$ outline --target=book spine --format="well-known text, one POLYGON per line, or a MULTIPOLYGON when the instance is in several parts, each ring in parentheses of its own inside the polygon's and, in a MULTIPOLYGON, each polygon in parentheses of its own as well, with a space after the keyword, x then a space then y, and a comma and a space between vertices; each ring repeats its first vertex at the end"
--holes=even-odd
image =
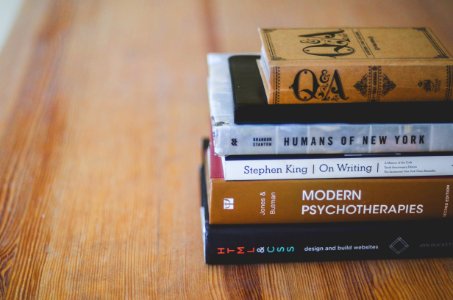
POLYGON ((386 65, 379 65, 379 60, 367 62, 372 65, 355 65, 341 64, 319 65, 310 64, 304 67, 286 66, 270 66, 270 73, 268 100, 268 104, 297 104, 330 103, 373 102, 430 101, 452 101, 453 71, 453 65, 423 63, 411 65, 390 64, 386 65))
POLYGON ((453 252, 453 239, 450 231, 452 222, 387 222, 380 224, 369 223, 351 224, 335 224, 307 226, 271 226, 267 225, 255 226, 251 225, 237 226, 215 226, 205 225, 203 238, 206 264, 245 264, 250 263, 316 261, 352 259, 415 258, 436 257, 451 257, 453 252))
POLYGON ((275 224, 290 223, 308 223, 329 222, 411 220, 452 218, 453 214, 452 206, 449 202, 453 177, 425 177, 421 178, 397 178, 343 179, 294 180, 242 181, 227 181, 218 178, 208 179, 208 200, 210 224, 258 224, 271 223, 275 224))
POLYGON ((280 154, 362 153, 403 152, 420 152, 453 151, 453 124, 362 124, 358 125, 342 124, 333 124, 325 125, 321 124, 305 125, 300 124, 270 125, 246 125, 212 124, 212 129, 216 154, 223 156, 229 155, 280 154))
POLYGON ((380 157, 370 157, 358 156, 334 158, 308 158, 286 159, 262 159, 258 158, 250 159, 235 159, 223 158, 222 163, 225 180, 270 180, 293 179, 350 178, 403 177, 440 176, 453 175, 453 156, 446 156, 402 156, 380 157))

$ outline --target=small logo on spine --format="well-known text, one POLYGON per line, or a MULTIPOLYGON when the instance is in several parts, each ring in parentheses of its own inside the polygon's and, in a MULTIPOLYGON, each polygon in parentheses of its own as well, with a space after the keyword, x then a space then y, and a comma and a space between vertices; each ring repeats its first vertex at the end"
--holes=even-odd
POLYGON ((441 81, 438 79, 433 80, 427 79, 425 80, 420 80, 418 83, 418 87, 424 90, 425 90, 426 93, 434 92, 435 93, 439 92, 440 90, 441 81))
POLYGON ((405 251, 405 250, 409 248, 409 244, 401 237, 398 237, 389 247, 392 251, 398 255, 405 251))
POLYGON ((223 203, 223 209, 226 210, 233 210, 234 208, 234 198, 224 198, 223 203))

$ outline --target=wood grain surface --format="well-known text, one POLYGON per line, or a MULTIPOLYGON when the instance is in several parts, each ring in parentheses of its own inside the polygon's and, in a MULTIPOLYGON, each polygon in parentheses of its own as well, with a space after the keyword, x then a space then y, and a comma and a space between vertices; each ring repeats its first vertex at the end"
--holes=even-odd
POLYGON ((191 0, 178 1, 112 0, 79 1, 45 0, 27 0, 24 5, 10 37, 0 56, 0 298, 49 298, 218 299, 301 299, 314 298, 355 299, 359 298, 453 299, 453 259, 399 260, 252 265, 246 266, 206 266, 203 261, 199 207, 198 168, 201 160, 200 149, 201 139, 209 134, 209 116, 206 88, 207 71, 205 57, 208 52, 259 52, 257 27, 284 26, 431 26, 451 51, 453 44, 453 1, 271 1, 231 0, 227 1, 191 0))

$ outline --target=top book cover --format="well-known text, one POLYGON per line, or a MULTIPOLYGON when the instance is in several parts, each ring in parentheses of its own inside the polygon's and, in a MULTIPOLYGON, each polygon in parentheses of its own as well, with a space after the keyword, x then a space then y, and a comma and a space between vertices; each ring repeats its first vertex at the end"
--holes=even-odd
POLYGON ((269 104, 347 103, 352 102, 395 101, 445 101, 452 100, 453 71, 453 58, 430 29, 426 28, 317 28, 259 29, 262 44, 261 57, 258 63, 263 80, 269 104))

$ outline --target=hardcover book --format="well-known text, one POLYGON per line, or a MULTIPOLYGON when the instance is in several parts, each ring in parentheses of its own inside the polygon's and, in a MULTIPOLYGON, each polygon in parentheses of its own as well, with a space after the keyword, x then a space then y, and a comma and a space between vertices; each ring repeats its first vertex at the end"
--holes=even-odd
POLYGON ((453 123, 417 123, 403 124, 399 123, 383 124, 369 123, 365 124, 325 123, 303 124, 243 124, 239 125, 235 123, 232 85, 228 59, 232 55, 226 54, 208 54, 209 71, 208 84, 209 101, 213 139, 216 154, 221 155, 266 154, 299 154, 334 153, 366 153, 389 152, 420 152, 453 151, 453 123))
POLYGON ((208 161, 206 180, 210 220, 210 224, 316 223, 326 222, 387 221, 405 220, 444 219, 453 217, 453 210, 450 204, 452 177, 385 178, 325 179, 312 180, 308 179, 296 180, 265 180, 225 181, 223 174, 221 159, 214 154, 211 147, 207 153, 208 161))
POLYGON ((200 172, 201 192, 201 216, 202 234, 205 262, 209 264, 238 264, 276 262, 286 262, 358 259, 407 258, 438 257, 451 257, 453 253, 453 237, 451 233, 453 222, 449 219, 437 220, 342 223, 284 224, 236 225, 214 225, 210 224, 209 210, 204 176, 205 172, 203 167, 200 172))
POLYGON ((453 122, 453 101, 421 101, 409 103, 405 102, 352 102, 347 105, 340 103, 333 103, 327 106, 321 103, 309 105, 294 105, 290 104, 272 105, 268 104, 256 61, 260 57, 255 55, 235 55, 228 58, 231 77, 234 102, 234 123, 239 124, 273 124, 296 123, 302 124, 323 123, 343 123, 347 124, 380 123, 444 123, 453 122))
POLYGON ((447 101, 452 99, 453 65, 453 58, 429 28, 388 28, 309 28, 259 29, 262 46, 262 57, 260 62, 269 104, 295 104, 403 101, 447 101))

